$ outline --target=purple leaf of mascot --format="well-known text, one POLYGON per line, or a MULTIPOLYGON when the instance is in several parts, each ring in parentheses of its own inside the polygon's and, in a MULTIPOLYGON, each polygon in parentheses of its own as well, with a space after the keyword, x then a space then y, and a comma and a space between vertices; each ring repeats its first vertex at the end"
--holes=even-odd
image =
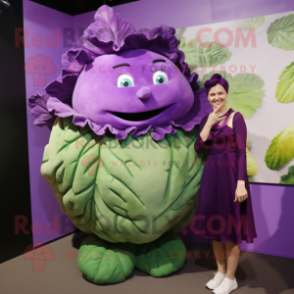
POLYGON ((132 272, 134 268, 156 277, 166 276, 181 269, 184 265, 186 257, 186 248, 177 233, 186 227, 196 211, 198 195, 203 169, 203 160, 193 151, 201 118, 210 113, 211 109, 205 90, 199 90, 196 73, 191 74, 183 52, 179 50, 174 28, 163 25, 154 29, 145 27, 136 30, 128 21, 123 19, 105 4, 95 13, 95 21, 85 31, 79 43, 62 55, 63 70, 60 76, 46 87, 44 93, 32 95, 29 99, 29 104, 36 119, 34 125, 46 125, 52 129, 49 142, 44 151, 41 173, 51 186, 62 210, 79 229, 90 234, 83 242, 79 250, 78 265, 85 278, 96 284, 114 284, 125 280, 132 272), (178 251, 184 254, 171 254, 178 251))

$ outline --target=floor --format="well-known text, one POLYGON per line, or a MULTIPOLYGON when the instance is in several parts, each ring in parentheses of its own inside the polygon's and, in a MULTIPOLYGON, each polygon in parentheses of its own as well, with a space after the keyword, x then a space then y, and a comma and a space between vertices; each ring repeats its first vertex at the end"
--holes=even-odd
MULTIPOLYGON (((37 271, 31 260, 26 260, 23 255, 0 264, 0 294, 13 294, 17 293, 26 294, 68 293, 72 294, 79 293, 94 293, 113 294, 117 293, 156 294, 174 293, 187 294, 207 294, 212 292, 204 287, 206 282, 213 277, 216 267, 212 252, 210 247, 192 244, 185 244, 190 253, 187 257, 186 264, 182 270, 169 276, 161 278, 155 278, 136 270, 123 282, 112 285, 94 285, 83 278, 77 264, 78 249, 81 242, 87 235, 80 231, 48 244, 54 253, 54 258, 45 262, 44 267, 37 271)), ((231 293, 238 294, 294 294, 294 259, 290 259, 267 255, 247 252, 241 252, 239 263, 236 273, 236 277, 239 288, 231 293)))

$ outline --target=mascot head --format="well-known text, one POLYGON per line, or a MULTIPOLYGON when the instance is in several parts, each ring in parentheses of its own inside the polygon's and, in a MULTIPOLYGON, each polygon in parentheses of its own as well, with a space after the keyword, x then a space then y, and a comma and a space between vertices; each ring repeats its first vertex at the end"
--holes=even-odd
POLYGON ((200 90, 197 82, 198 76, 195 72, 191 74, 188 66, 184 61, 185 57, 183 52, 178 49, 179 42, 175 36, 175 29, 164 25, 156 28, 142 27, 136 30, 129 21, 123 19, 109 7, 104 4, 95 14, 94 21, 85 31, 79 42, 75 45, 62 56, 62 62, 63 68, 60 76, 45 87, 45 93, 32 95, 29 99, 29 103, 32 108, 32 113, 36 116, 35 125, 46 125, 51 128, 56 117, 67 117, 72 116, 72 122, 76 125, 84 128, 87 124, 97 135, 112 134, 119 140, 125 139, 131 133, 134 138, 147 133, 152 128, 152 137, 156 140, 162 140, 167 133, 175 134, 178 128, 188 131, 192 130, 195 125, 199 124, 203 116, 210 112, 211 108, 204 90, 200 90))

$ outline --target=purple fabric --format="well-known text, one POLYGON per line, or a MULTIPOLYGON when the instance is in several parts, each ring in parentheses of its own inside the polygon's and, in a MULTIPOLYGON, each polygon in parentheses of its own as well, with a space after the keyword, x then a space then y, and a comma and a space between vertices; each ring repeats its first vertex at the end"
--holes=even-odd
POLYGON ((95 20, 85 31, 79 42, 62 56, 63 69, 60 76, 44 88, 46 93, 42 95, 38 93, 29 98, 32 114, 36 117, 35 124, 52 126, 55 116, 66 117, 72 116, 74 124, 83 127, 87 124, 98 135, 104 135, 108 130, 120 140, 125 139, 131 131, 134 138, 153 129, 152 136, 155 140, 162 140, 167 133, 176 134, 177 126, 189 132, 195 125, 199 124, 203 116, 210 112, 211 106, 202 92, 198 93, 198 73, 191 73, 188 65, 184 62, 185 56, 183 52, 178 49, 179 42, 175 36, 175 28, 163 25, 156 28, 142 27, 136 30, 129 21, 123 19, 109 7, 105 5, 98 9, 95 15, 95 20), (116 84, 119 76, 119 72, 129 67, 121 67, 117 69, 112 69, 112 65, 128 63, 133 77, 138 79, 133 87, 119 88, 116 84), (134 121, 122 118, 116 114, 137 113, 144 113, 167 107, 160 114, 142 121, 134 121), (152 66, 156 68, 164 65, 164 71, 169 77, 167 84, 155 85, 151 83, 155 72, 151 70, 152 66), (143 88, 150 93, 150 97, 142 102, 136 94, 143 88), (38 106, 38 99, 44 101, 44 95, 49 97, 47 101, 47 113, 38 106), (165 60, 160 63, 152 64, 155 59, 165 60))
POLYGON ((247 130, 244 118, 240 112, 235 113, 233 119, 233 129, 227 125, 228 118, 234 111, 231 107, 224 116, 225 118, 221 125, 216 125, 211 129, 210 136, 204 142, 201 137, 200 134, 207 120, 208 115, 202 119, 199 128, 199 134, 195 143, 195 149, 197 153, 201 153, 204 149, 208 149, 207 156, 203 173, 201 186, 199 192, 198 206, 196 215, 198 219, 195 223, 196 233, 204 238, 213 239, 222 242, 226 242, 231 241, 241 245, 243 239, 248 243, 253 243, 253 239, 257 237, 253 213, 251 194, 247 172, 246 153, 247 130), (249 197, 243 202, 234 202, 237 180, 244 180, 246 189, 249 197))
POLYGON ((214 85, 220 84, 226 91, 228 94, 229 86, 229 85, 226 79, 224 78, 219 74, 213 74, 210 79, 205 82, 204 84, 207 94, 207 96, 212 87, 216 86, 214 85))
POLYGON ((41 94, 37 93, 38 94, 31 95, 28 100, 29 101, 29 105, 32 109, 31 108, 31 113, 36 117, 37 117, 34 121, 34 125, 42 126, 46 125, 50 129, 51 129, 53 124, 56 117, 52 113, 48 112, 47 105, 47 104, 49 97, 46 93, 41 94))

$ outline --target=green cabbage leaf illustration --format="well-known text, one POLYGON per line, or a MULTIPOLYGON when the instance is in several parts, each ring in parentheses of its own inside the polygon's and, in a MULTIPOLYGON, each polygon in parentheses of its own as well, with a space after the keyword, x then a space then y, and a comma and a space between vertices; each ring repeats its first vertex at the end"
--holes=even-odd
POLYGON ((176 29, 175 34, 176 38, 179 39, 181 38, 186 30, 186 28, 178 28, 180 29, 176 29))
POLYGON ((250 152, 249 150, 250 146, 250 142, 248 136, 247 137, 246 151, 247 157, 247 171, 248 177, 251 177, 257 174, 258 170, 257 162, 256 161, 253 156, 250 152))
POLYGON ((288 103, 294 101, 294 62, 293 62, 283 70, 279 76, 279 81, 276 90, 276 98, 278 102, 283 103, 288 103))
POLYGON ((178 48, 185 53, 185 61, 192 68, 197 66, 200 67, 210 67, 219 65, 224 63, 229 60, 232 54, 228 48, 219 43, 211 42, 204 42, 199 45, 195 39, 191 40, 187 43, 185 37, 179 37, 180 43, 178 48))
POLYGON ((280 178, 280 182, 278 183, 283 184, 285 184, 294 185, 294 166, 290 166, 288 170, 288 173, 286 175, 282 175, 280 178))
POLYGON ((272 141, 270 145, 267 150, 265 157, 265 162, 268 167, 269 168, 273 170, 277 170, 289 163, 294 157, 294 123, 293 123, 280 132, 272 141))
POLYGON ((236 21, 237 26, 242 28, 242 30, 247 31, 251 28, 257 29, 258 28, 264 23, 266 17, 262 16, 261 17, 249 18, 236 21))
POLYGON ((275 47, 285 50, 294 50, 294 14, 290 14, 290 15, 283 17, 272 22, 267 31, 267 35, 268 43, 275 47))
POLYGON ((228 81, 229 85, 229 95, 226 103, 228 108, 231 108, 239 112, 243 115, 246 120, 252 117, 256 109, 261 107, 261 100, 265 94, 265 90, 260 88, 264 87, 264 82, 261 77, 255 74, 251 73, 242 73, 236 74, 233 78, 230 73, 217 71, 215 71, 204 75, 202 79, 199 83, 200 87, 204 87, 204 82, 209 79, 214 73, 218 73, 222 75, 228 81))

